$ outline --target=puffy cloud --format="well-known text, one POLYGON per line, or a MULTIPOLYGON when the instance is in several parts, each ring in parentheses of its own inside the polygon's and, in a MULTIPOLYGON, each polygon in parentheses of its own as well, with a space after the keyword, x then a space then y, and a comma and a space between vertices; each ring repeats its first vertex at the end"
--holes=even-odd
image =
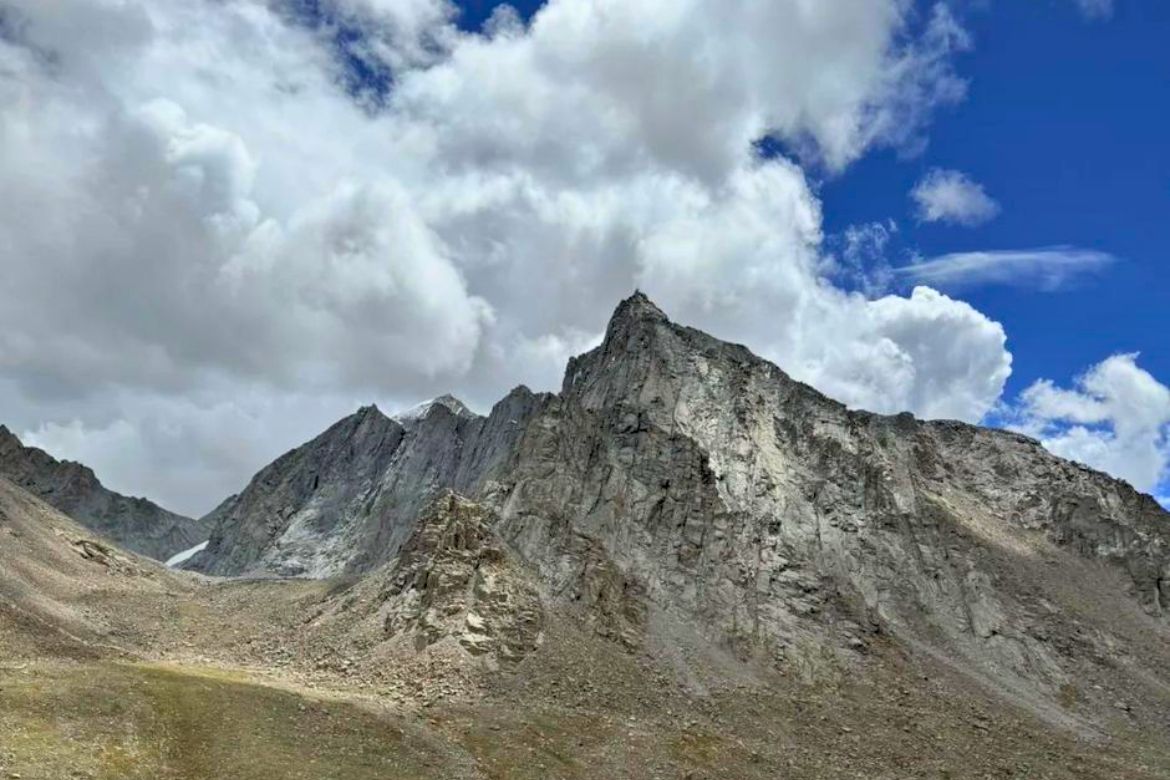
POLYGON ((1077 276, 1099 272, 1116 262, 1116 258, 1104 252, 1064 246, 1025 250, 996 250, 953 253, 921 261, 894 269, 893 274, 899 278, 950 290, 992 284, 1034 287, 1044 291, 1055 291, 1077 276))
POLYGON ((822 237, 820 204, 797 162, 840 170, 878 144, 914 149, 934 106, 963 95, 951 59, 970 42, 943 4, 922 16, 908 0, 848 0, 728 5, 707 0, 551 0, 526 24, 501 10, 484 35, 459 32, 444 0, 329 0, 310 15, 260 0, 197 2, 174 0, 7 0, 0 42, 0 172, 8 198, 0 223, 6 282, 0 289, 0 371, 6 415, 61 454, 84 458, 123 489, 150 493, 191 511, 198 502, 170 469, 182 457, 206 509, 245 480, 262 450, 272 456, 360 402, 406 403, 450 389, 482 409, 514 383, 556 387, 566 356, 595 342, 612 305, 639 285, 676 318, 751 345, 791 372, 854 405, 976 420, 996 401, 1011 366, 1000 327, 960 301, 929 290, 874 299, 836 287, 822 237), (256 434, 242 461, 213 445, 230 428, 256 434), (761 158, 756 142, 769 136, 792 157, 761 158))
POLYGON ((984 188, 960 171, 935 168, 929 171, 916 185, 909 195, 916 204, 919 219, 928 222, 947 222, 967 226, 979 225, 995 217, 1000 211, 999 205, 985 193, 984 188))
POLYGON ((1040 438, 1046 447, 1057 454, 1086 464, 1127 480, 1141 491, 1154 491, 1170 474, 1170 390, 1137 364, 1137 354, 1120 354, 1111 357, 1091 368, 1077 380, 1073 388, 1060 388, 1048 380, 1037 381, 1022 394, 1017 412, 1021 417, 1018 428, 1040 438))

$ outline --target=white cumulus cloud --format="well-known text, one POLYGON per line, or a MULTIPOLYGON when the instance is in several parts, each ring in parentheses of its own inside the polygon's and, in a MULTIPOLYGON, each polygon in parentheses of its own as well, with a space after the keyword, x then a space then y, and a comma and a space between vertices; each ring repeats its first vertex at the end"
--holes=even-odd
POLYGON ((186 512, 203 512, 244 483, 253 468, 362 401, 394 406, 453 390, 482 410, 515 383, 556 388, 567 355, 595 342, 615 301, 641 286, 676 319, 748 344, 795 375, 856 406, 977 420, 996 402, 1011 366, 1001 327, 970 306, 930 289, 873 299, 834 286, 823 244, 821 206, 801 166, 839 171, 878 145, 912 149, 921 142, 933 108, 964 95, 952 59, 971 42, 944 4, 922 14, 909 0, 737 3, 691 0, 551 0, 528 22, 501 11, 485 35, 459 31, 446 0, 329 0, 314 19, 261 0, 6 0, 0 34, 0 176, 6 195, 0 221, 5 280, 0 287, 0 397, 8 422, 62 455, 84 459, 124 491, 150 494, 186 512), (214 445, 242 430, 254 444, 234 452, 214 445), (756 143, 768 136, 789 154, 764 159, 756 143), (355 62, 376 76, 354 83, 355 62))
POLYGON ((1046 447, 1057 454, 1086 464, 1127 480, 1139 490, 1152 493, 1170 476, 1170 389, 1138 365, 1136 353, 1115 355, 1092 367, 1069 388, 1062 388, 1047 380, 1037 381, 1022 394, 1019 411, 1024 417, 1020 429, 1039 437, 1046 447))
POLYGON ((938 168, 930 170, 915 186, 910 195, 916 206, 919 219, 926 222, 945 222, 967 226, 979 225, 994 218, 1000 211, 999 204, 986 194, 983 187, 962 172, 938 168))

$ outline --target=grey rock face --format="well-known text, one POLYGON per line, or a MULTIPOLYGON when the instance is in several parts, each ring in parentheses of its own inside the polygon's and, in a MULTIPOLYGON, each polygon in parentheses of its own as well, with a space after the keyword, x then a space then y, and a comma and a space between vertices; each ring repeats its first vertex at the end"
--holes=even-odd
POLYGON ((518 389, 482 419, 436 403, 407 427, 382 416, 376 448, 349 421, 261 473, 245 493, 254 508, 221 519, 205 571, 288 571, 288 529, 312 527, 317 548, 333 550, 329 564, 306 572, 365 571, 396 556, 413 532, 425 501, 443 488, 469 495, 493 512, 494 531, 535 570, 547 603, 576 608, 601 633, 633 646, 645 640, 649 624, 699 626, 705 635, 750 657, 782 663, 813 645, 858 653, 879 633, 968 665, 1012 688, 1048 691, 1075 680, 1084 663, 1148 663, 1146 650, 1170 637, 1170 515, 1124 483, 1053 456, 1024 436, 947 421, 925 422, 848 410, 743 348, 673 323, 640 293, 619 305, 600 347, 569 362, 561 394, 540 396, 518 389), (353 513, 314 510, 305 521, 307 474, 287 467, 306 458, 326 469, 341 452, 341 465, 320 480, 351 483, 353 513), (280 488, 293 472, 300 492, 280 488), (380 453, 352 462, 350 452, 380 453))
POLYGON ((207 539, 208 529, 195 520, 170 512, 143 498, 127 497, 105 488, 89 468, 76 462, 59 461, 40 449, 24 446, 12 432, 0 424, 0 474, 88 528, 127 549, 160 560, 164 560, 207 539))
POLYGON ((1068 677, 1058 647, 1036 638, 1039 623, 1059 623, 1067 635, 1086 635, 1076 617, 1066 613, 1056 620, 1036 603, 1061 552, 1106 565, 1126 582, 1130 597, 1164 627, 1170 574, 1170 515, 1124 483, 1050 455, 1038 443, 1014 434, 951 422, 918 422, 909 415, 888 417, 847 410, 744 349, 672 323, 644 297, 636 296, 620 306, 600 348, 570 362, 562 393, 533 420, 519 445, 499 507, 502 534, 554 582, 564 577, 565 559, 556 552, 560 541, 580 533, 598 541, 616 567, 641 583, 651 603, 701 620, 735 645, 781 658, 803 640, 835 635, 846 646, 860 646, 869 632, 885 631, 981 659, 1011 673, 1060 683, 1068 677))
POLYGON ((213 574, 266 573, 287 576, 326 576, 338 572, 338 565, 351 549, 369 509, 370 494, 401 444, 406 430, 371 405, 340 421, 309 443, 286 454, 258 473, 244 491, 220 505, 205 519, 215 525, 207 549, 190 560, 185 567, 213 574), (230 543, 224 536, 230 531, 230 543))
POLYGON ((343 420, 312 441, 284 455, 259 473, 241 494, 226 501, 206 519, 215 525, 209 547, 186 564, 188 568, 218 575, 265 575, 323 577, 369 570, 391 559, 411 534, 419 511, 437 494, 449 488, 472 493, 513 453, 516 440, 544 398, 520 387, 496 405, 488 417, 477 416, 452 397, 437 399, 398 421, 369 406, 343 420))

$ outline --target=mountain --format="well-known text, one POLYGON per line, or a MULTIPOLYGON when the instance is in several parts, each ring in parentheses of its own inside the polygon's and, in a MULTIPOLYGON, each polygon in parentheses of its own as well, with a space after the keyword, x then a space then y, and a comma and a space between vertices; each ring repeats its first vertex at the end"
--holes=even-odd
POLYGON ((1125 483, 1053 456, 1029 438, 970 425, 848 410, 745 349, 675 323, 638 293, 617 307, 600 347, 570 361, 560 393, 540 395, 518 387, 483 417, 445 397, 393 418, 367 406, 270 464, 211 514, 212 540, 189 564, 218 578, 164 569, 97 541, 27 493, 0 478, 0 656, 21 662, 0 665, 0 732, 20 737, 0 750, 0 769, 28 776, 213 777, 689 778, 1162 778, 1170 776, 1170 515, 1125 483))
POLYGON ((1166 654, 1153 637, 1166 637, 1170 601, 1170 516, 1153 500, 1120 481, 1054 456, 1025 436, 949 421, 927 421, 848 410, 745 349, 672 322, 641 293, 619 305, 598 348, 570 361, 560 394, 539 396, 519 387, 483 418, 438 402, 401 423, 367 407, 261 472, 219 520, 207 551, 194 559, 196 568, 213 574, 358 575, 395 558, 417 526, 420 510, 440 491, 453 490, 484 505, 496 516, 492 530, 535 571, 551 599, 568 603, 591 591, 590 577, 606 571, 606 612, 621 619, 604 627, 634 647, 661 640, 654 632, 696 630, 746 657, 778 665, 822 644, 856 654, 884 635, 947 658, 1058 719, 1065 717, 1047 701, 1053 691, 1090 680, 1096 668, 1119 659, 1168 681, 1166 654))
POLYGON ((209 527, 189 518, 168 511, 144 498, 127 497, 105 488, 90 468, 72 461, 59 461, 40 449, 25 446, 8 428, 0 424, 0 474, 88 528, 125 548, 162 561, 207 539, 209 527))
POLYGON ((230 498, 203 520, 213 526, 209 546, 186 563, 187 568, 217 575, 264 575, 326 577, 346 572, 362 572, 391 559, 413 531, 413 521, 430 498, 445 488, 472 493, 514 453, 515 442, 544 398, 520 387, 495 406, 488 417, 478 416, 449 396, 422 405, 398 418, 387 417, 374 406, 363 407, 303 446, 290 451, 259 472, 238 496, 230 498))
MULTIPOLYGON (((0 770, 5 777, 186 778, 193 780, 295 778, 420 778, 545 780, 640 779, 768 780, 775 778, 1083 777, 1158 780, 1170 769, 1164 726, 1140 699, 1129 698, 1092 732, 1050 726, 936 660, 878 638, 866 652, 837 658, 811 653, 775 668, 741 661, 716 645, 700 646, 691 632, 670 632, 651 615, 624 611, 623 576, 590 550, 581 589, 554 599, 539 576, 496 531, 500 519, 490 508, 445 492, 425 506, 399 555, 360 578, 218 580, 178 572, 96 540, 84 528, 0 477, 0 770), (633 623, 661 641, 639 646, 633 623)), ((1070 712, 1085 713, 1085 704, 1069 696, 1070 712)))

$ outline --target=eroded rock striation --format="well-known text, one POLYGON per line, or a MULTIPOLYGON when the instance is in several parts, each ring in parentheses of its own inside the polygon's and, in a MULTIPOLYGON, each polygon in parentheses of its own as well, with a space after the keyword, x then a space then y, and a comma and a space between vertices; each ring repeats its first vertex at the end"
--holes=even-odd
POLYGON ((132 551, 160 560, 164 560, 207 539, 210 525, 168 511, 146 499, 121 495, 104 487, 91 469, 79 463, 58 460, 42 450, 26 446, 5 426, 0 425, 0 474, 92 531, 132 551))

